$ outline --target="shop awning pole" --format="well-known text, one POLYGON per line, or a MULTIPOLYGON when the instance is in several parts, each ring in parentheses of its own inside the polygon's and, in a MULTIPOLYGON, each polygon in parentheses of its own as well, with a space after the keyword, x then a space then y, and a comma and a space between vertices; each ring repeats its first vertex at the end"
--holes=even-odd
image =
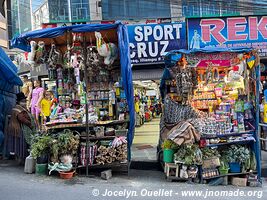
POLYGON ((261 154, 260 141, 259 139, 260 135, 260 131, 261 129, 259 125, 260 119, 260 108, 259 110, 260 104, 260 77, 261 79, 260 65, 259 65, 255 67, 256 81, 256 127, 255 136, 256 142, 254 147, 257 165, 258 180, 261 182, 261 154))
POLYGON ((85 93, 85 105, 86 123, 86 154, 85 152, 86 158, 86 176, 88 176, 89 169, 88 163, 89 165, 89 157, 88 152, 89 144, 88 146, 89 140, 89 131, 88 114, 88 104, 87 100, 88 78, 88 71, 86 63, 87 58, 86 45, 86 39, 84 35, 83 40, 83 59, 84 71, 84 75, 85 93))

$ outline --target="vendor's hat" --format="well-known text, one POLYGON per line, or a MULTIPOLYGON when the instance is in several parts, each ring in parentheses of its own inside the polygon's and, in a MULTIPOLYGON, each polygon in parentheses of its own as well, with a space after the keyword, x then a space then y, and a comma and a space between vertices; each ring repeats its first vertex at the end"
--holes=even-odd
POLYGON ((26 95, 25 97, 24 93, 20 92, 21 93, 17 93, 16 96, 17 102, 21 101, 22 100, 26 99, 26 95))

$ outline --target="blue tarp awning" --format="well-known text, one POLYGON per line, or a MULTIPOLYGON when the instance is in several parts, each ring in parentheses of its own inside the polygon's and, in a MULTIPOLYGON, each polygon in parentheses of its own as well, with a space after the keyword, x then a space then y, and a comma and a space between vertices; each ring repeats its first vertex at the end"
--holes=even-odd
POLYGON ((13 39, 11 43, 12 46, 26 51, 30 51, 30 46, 29 42, 31 39, 44 38, 53 38, 58 37, 64 35, 67 31, 76 32, 87 32, 102 31, 112 29, 117 29, 118 41, 119 51, 120 55, 121 71, 121 75, 123 80, 122 84, 125 92, 129 109, 130 117, 130 125, 128 135, 128 139, 130 146, 132 143, 134 135, 135 119, 134 102, 133 93, 132 72, 130 59, 129 46, 129 42, 128 35, 127 26, 119 22, 112 24, 86 24, 70 26, 43 29, 30 32, 21 35, 13 39))
POLYGON ((166 56, 170 55, 171 54, 175 54, 179 53, 184 54, 203 53, 214 53, 229 52, 233 52, 240 53, 249 52, 253 50, 252 48, 242 47, 225 48, 223 47, 206 47, 199 49, 185 50, 187 49, 173 50, 171 51, 166 54, 166 56))
POLYGON ((18 71, 17 68, 10 59, 1 47, 0 48, 0 74, 1 72, 0 79, 0 90, 9 91, 11 90, 14 85, 18 85, 22 86, 23 83, 22 82, 20 78, 18 77, 17 72, 18 71))

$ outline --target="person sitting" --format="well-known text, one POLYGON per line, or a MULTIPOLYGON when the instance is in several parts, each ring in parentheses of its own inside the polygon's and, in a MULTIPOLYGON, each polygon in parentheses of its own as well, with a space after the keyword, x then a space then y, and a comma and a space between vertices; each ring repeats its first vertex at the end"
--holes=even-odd
POLYGON ((26 96, 21 92, 16 95, 17 97, 17 102, 16 106, 12 109, 11 118, 9 122, 8 128, 8 132, 6 138, 6 150, 7 156, 13 155, 22 163, 28 155, 30 153, 26 150, 28 150, 31 144, 33 137, 37 132, 36 129, 36 125, 33 117, 26 107, 26 96))

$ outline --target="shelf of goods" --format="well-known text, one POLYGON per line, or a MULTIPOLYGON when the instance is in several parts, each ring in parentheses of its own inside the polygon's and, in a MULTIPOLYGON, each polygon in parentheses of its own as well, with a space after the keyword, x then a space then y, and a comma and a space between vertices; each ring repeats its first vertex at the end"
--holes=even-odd
POLYGON ((165 111, 162 126, 162 138, 168 135, 163 141, 163 158, 169 169, 166 173, 169 180, 187 180, 191 178, 186 178, 190 172, 198 173, 196 179, 209 180, 227 176, 240 177, 242 178, 252 176, 256 177, 253 181, 261 182, 261 171, 258 126, 267 126, 267 124, 259 124, 259 69, 259 65, 249 63, 248 58, 258 58, 254 51, 248 50, 241 50, 235 53, 221 52, 214 49, 214 52, 202 50, 186 53, 178 51, 169 53, 166 57, 169 73, 164 73, 161 93, 165 95, 164 105, 165 111), (223 61, 219 61, 220 56, 223 61), (168 66, 171 62, 173 66, 168 66), (173 151, 168 151, 173 147, 173 151), (232 169, 228 171, 228 166, 232 169), (193 167, 198 165, 198 169, 193 167), (231 62, 235 60, 234 64, 231 62), (209 157, 216 157, 213 159, 209 157))
POLYGON ((31 49, 29 60, 33 66, 47 66, 49 81, 54 83, 51 89, 56 100, 50 117, 51 121, 45 124, 45 130, 49 133, 58 134, 60 131, 70 129, 73 134, 79 131, 80 139, 79 150, 78 154, 80 158, 79 163, 86 167, 87 176, 89 163, 85 163, 89 160, 94 167, 128 165, 130 161, 130 146, 132 142, 134 127, 134 102, 131 88, 133 88, 130 61, 128 49, 129 44, 126 37, 127 33, 125 27, 122 23, 115 23, 113 24, 88 24, 66 27, 60 27, 42 30, 35 32, 29 32, 25 35, 19 36, 13 40, 12 44, 21 49, 31 49), (105 157, 112 157, 112 159, 106 159, 109 163, 105 163, 98 155, 100 151, 107 151, 111 150, 110 155, 105 155, 105 157), (88 157, 90 153, 89 150, 91 143, 95 143, 95 160, 88 157), (105 143, 106 140, 110 140, 110 144, 105 143), (98 161, 103 164, 97 164, 98 161))

